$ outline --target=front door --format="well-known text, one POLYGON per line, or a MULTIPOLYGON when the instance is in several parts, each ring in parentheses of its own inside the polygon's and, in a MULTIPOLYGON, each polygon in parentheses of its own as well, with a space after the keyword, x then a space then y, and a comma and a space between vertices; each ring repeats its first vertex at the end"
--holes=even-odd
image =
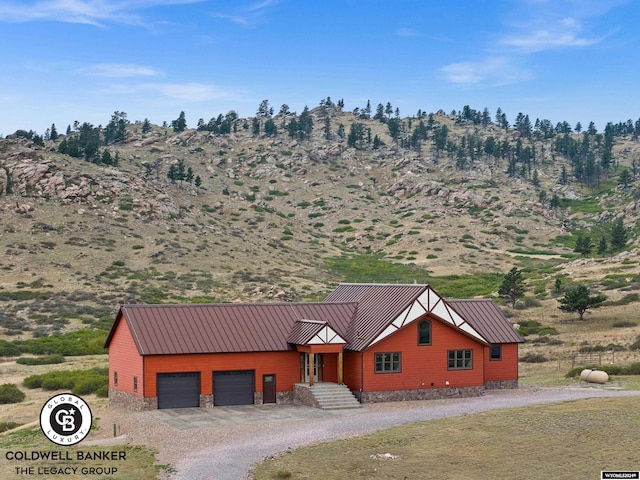
MULTIPOLYGON (((314 353, 313 377, 313 381, 316 382, 322 381, 322 354, 314 353)), ((307 383, 309 382, 311 377, 311 373, 309 370, 309 354, 305 353, 302 358, 303 362, 304 378, 304 382, 307 383)))
POLYGON ((275 374, 270 374, 266 375, 263 375, 263 403, 266 404, 272 403, 276 403, 276 378, 275 374))

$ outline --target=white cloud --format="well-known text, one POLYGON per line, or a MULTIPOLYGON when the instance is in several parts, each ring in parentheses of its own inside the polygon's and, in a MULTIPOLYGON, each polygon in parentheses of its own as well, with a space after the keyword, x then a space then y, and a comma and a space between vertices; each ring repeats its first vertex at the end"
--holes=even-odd
POLYGON ((409 38, 416 37, 420 37, 421 35, 419 32, 413 29, 409 28, 401 28, 395 31, 395 33, 397 36, 409 38))
POLYGON ((141 18, 133 12, 147 8, 166 5, 180 5, 200 2, 205 0, 138 0, 120 1, 98 0, 27 0, 19 2, 1 0, 0 5, 0 21, 9 22, 27 22, 41 20, 88 24, 98 26, 111 22, 133 24, 141 24, 141 18))
POLYGON ((196 103, 220 100, 232 100, 243 97, 239 92, 210 84, 191 82, 193 83, 165 83, 113 84, 103 88, 100 91, 105 94, 121 96, 124 95, 134 95, 155 100, 164 100, 177 101, 187 103, 196 103))
POLYGON ((278 0, 264 0, 252 4, 246 7, 236 9, 236 13, 216 12, 210 13, 211 17, 224 20, 227 20, 238 25, 245 26, 252 26, 262 21, 267 10, 269 8, 277 4, 278 0))
POLYGON ((88 76, 118 78, 129 77, 152 76, 158 76, 162 73, 151 67, 142 65, 128 64, 97 64, 81 70, 81 73, 88 76))
POLYGON ((473 85, 483 83, 488 83, 494 85, 504 85, 514 83, 529 78, 530 75, 527 69, 518 65, 513 61, 506 58, 490 58, 483 61, 471 62, 460 62, 447 65, 441 68, 441 70, 449 82, 464 85, 473 85))
POLYGON ((530 52, 569 47, 587 47, 598 43, 602 41, 604 37, 590 37, 583 34, 583 29, 582 22, 575 18, 564 18, 552 24, 547 25, 544 27, 531 27, 525 31, 520 33, 504 36, 499 43, 503 45, 514 47, 530 52))

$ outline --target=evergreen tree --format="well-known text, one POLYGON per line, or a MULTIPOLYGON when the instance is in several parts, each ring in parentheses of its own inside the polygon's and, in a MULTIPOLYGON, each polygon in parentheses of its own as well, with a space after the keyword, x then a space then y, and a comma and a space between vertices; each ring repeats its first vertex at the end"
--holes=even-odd
POLYGON ((626 238, 627 232, 624 226, 622 218, 619 218, 613 225, 611 232, 611 246, 614 251, 619 251, 623 249, 626 245, 626 238))
POLYGON ((50 130, 49 139, 54 142, 58 140, 59 136, 55 124, 52 124, 50 130))
POLYGON ((176 164, 171 164, 168 171, 167 176, 170 180, 172 184, 176 184, 177 174, 176 164))
POLYGON ((627 189, 630 184, 632 181, 632 176, 628 169, 624 168, 621 172, 619 176, 619 183, 618 183, 623 189, 627 189))
POLYGON ((327 141, 331 139, 331 124, 329 116, 326 116, 324 122, 324 127, 323 131, 324 133, 324 137, 327 141))
POLYGON ((607 242, 605 236, 601 237, 598 247, 597 253, 600 255, 604 255, 606 253, 607 249, 607 242))
POLYGON ((145 118, 142 125, 142 133, 148 133, 151 129, 151 124, 148 118, 145 118))
POLYGON ((197 188, 199 189, 202 183, 201 178, 199 175, 196 175, 194 183, 197 188))
POLYGON ((186 128, 187 125, 184 111, 181 111, 179 115, 178 119, 174 120, 170 123, 172 128, 175 133, 179 133, 183 132, 186 128))
POLYGON ((299 121, 299 130, 301 138, 310 138, 313 128, 313 119, 309 110, 307 106, 305 106, 300 116, 299 121))
POLYGON ((516 306, 518 300, 524 296, 525 289, 524 280, 522 276, 522 272, 517 269, 517 267, 513 267, 504 277, 503 281, 499 289, 498 294, 502 297, 509 299, 512 307, 516 306))
POLYGON ((590 295, 587 287, 583 285, 578 285, 578 286, 567 291, 563 297, 559 299, 560 304, 559 308, 563 311, 570 313, 574 312, 579 314, 579 320, 583 320, 584 313, 591 308, 597 308, 602 306, 607 297, 603 295, 590 295))

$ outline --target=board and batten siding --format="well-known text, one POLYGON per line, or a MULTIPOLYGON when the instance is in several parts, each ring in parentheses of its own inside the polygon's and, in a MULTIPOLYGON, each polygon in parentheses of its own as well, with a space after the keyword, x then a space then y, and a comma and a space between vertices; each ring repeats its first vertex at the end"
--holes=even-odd
POLYGON ((128 393, 141 396, 145 396, 144 388, 142 384, 143 372, 143 357, 139 354, 127 323, 123 317, 119 323, 115 332, 109 348, 109 386, 128 393), (133 386, 133 381, 134 375, 138 380, 138 391, 134 393, 133 386), (117 372, 118 380, 118 384, 114 385, 114 373, 117 372))
POLYGON ((484 380, 484 345, 477 342, 435 319, 425 316, 412 322, 392 335, 368 348, 364 353, 364 391, 368 392, 453 387, 483 386, 484 380), (401 373, 375 373, 375 353, 393 353, 401 352, 401 373), (473 368, 468 370, 448 370, 448 350, 467 350, 473 351, 473 368), (432 345, 418 345, 418 323, 424 319, 431 321, 432 329, 432 345))
POLYGON ((277 391, 293 391, 293 384, 300 382, 300 354, 296 351, 277 352, 216 353, 194 354, 157 355, 145 356, 145 376, 144 380, 145 390, 145 396, 150 397, 157 396, 157 373, 200 372, 201 385, 200 393, 204 395, 211 395, 213 391, 213 371, 255 370, 255 392, 262 392, 262 374, 277 374, 277 391))

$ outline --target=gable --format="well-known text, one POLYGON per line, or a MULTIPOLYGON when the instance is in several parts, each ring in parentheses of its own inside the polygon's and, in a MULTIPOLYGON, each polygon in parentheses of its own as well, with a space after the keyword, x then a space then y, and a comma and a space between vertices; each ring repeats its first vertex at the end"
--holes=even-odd
POLYGON ((418 298, 417 298, 402 312, 378 335, 374 339, 368 346, 371 346, 387 337, 406 325, 427 314, 435 317, 445 324, 458 330, 463 334, 483 344, 488 344, 487 340, 469 323, 444 301, 431 287, 427 287, 418 298))

